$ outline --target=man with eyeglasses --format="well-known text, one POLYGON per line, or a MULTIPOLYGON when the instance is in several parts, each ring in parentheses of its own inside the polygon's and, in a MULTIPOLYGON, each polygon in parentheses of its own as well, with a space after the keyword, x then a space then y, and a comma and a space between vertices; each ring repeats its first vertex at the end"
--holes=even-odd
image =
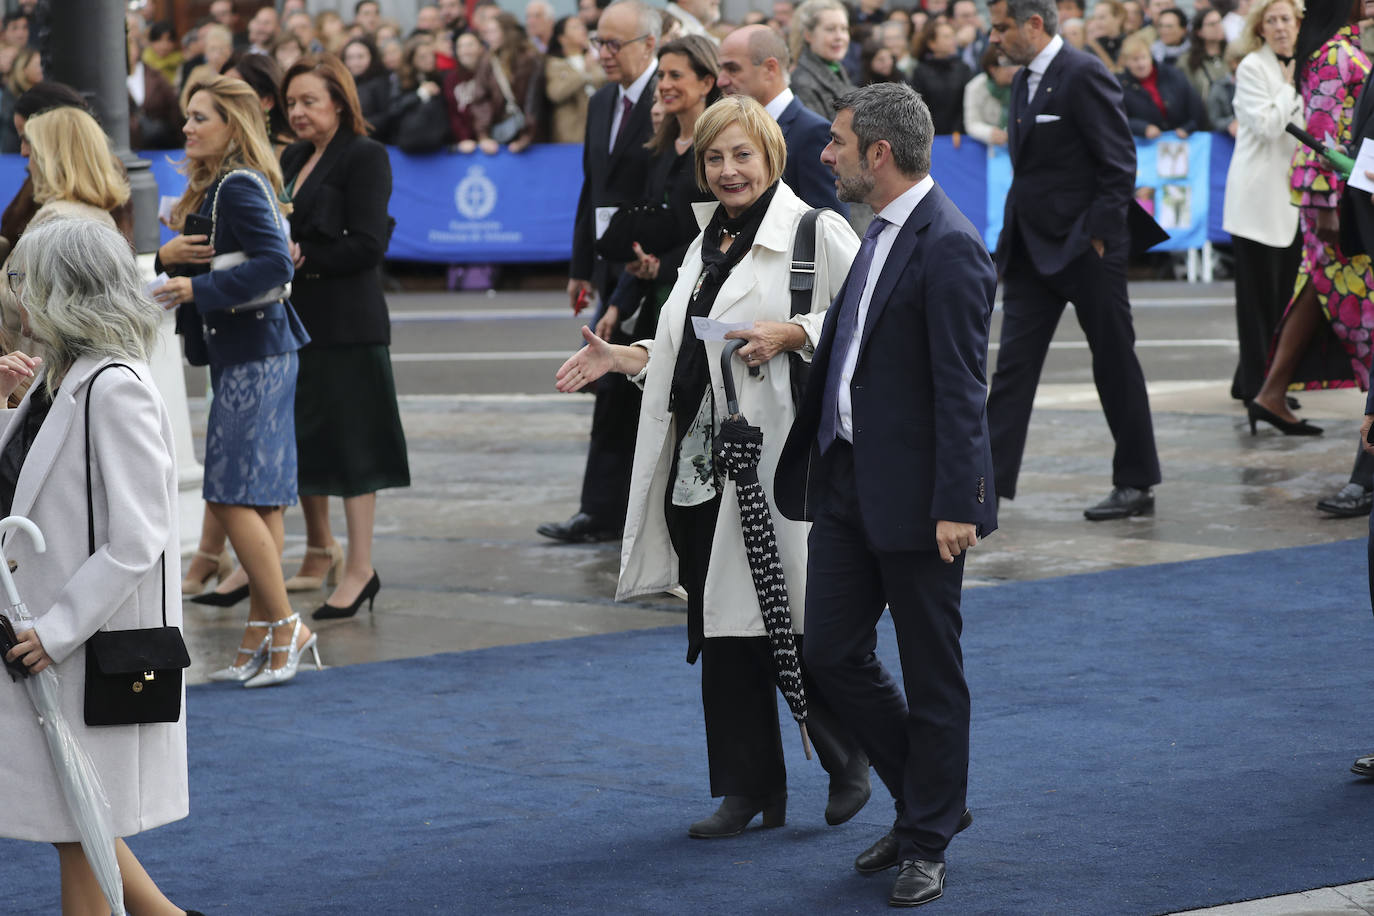
MULTIPOLYGON (((593 329, 600 338, 618 344, 630 344, 631 338, 620 329, 618 309, 607 304, 624 265, 608 262, 595 253, 595 242, 604 231, 615 208, 644 199, 650 155, 645 146, 652 132, 650 110, 654 102, 656 49, 661 26, 661 13, 640 0, 615 0, 601 14, 592 44, 609 81, 589 101, 583 160, 584 179, 575 221, 568 293, 575 312, 595 294, 601 306, 593 329)), ((624 526, 641 393, 625 376, 612 372, 597 382, 596 398, 579 511, 565 521, 540 525, 536 530, 545 537, 568 542, 593 542, 619 539, 624 526)))

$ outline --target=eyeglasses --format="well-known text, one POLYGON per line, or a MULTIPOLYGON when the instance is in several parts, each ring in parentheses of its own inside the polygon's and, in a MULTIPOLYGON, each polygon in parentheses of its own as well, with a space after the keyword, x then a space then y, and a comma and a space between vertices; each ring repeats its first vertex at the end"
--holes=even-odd
POLYGON ((594 35, 589 38, 589 42, 592 48, 598 52, 603 48, 609 51, 612 56, 617 56, 626 45, 643 40, 649 37, 648 33, 625 41, 621 41, 616 39, 602 39, 594 35))
POLYGON ((13 270, 9 270, 6 274, 8 287, 11 293, 17 295, 25 276, 23 272, 13 270))

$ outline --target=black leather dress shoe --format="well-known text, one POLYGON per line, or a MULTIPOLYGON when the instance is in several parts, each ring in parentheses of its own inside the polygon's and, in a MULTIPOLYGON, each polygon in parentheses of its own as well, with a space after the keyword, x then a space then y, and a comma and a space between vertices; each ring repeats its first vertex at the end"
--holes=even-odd
POLYGON ((623 534, 621 529, 604 523, 595 517, 579 511, 567 520, 563 522, 546 523, 538 526, 536 530, 539 534, 552 539, 574 543, 587 543, 619 540, 623 534))
POLYGON ((756 815, 763 813, 762 825, 765 829, 784 826, 787 795, 783 792, 769 797, 737 796, 725 796, 717 811, 711 816, 690 825, 688 832, 690 837, 706 839, 736 836, 745 830, 756 815))
POLYGON ((1317 510, 1339 518, 1351 518, 1369 515, 1374 504, 1374 491, 1365 490, 1362 485, 1355 483, 1347 483, 1342 489, 1332 496, 1321 500, 1316 505, 1317 510))
POLYGON ((1154 507, 1154 499, 1150 490, 1119 486, 1114 488, 1107 498, 1084 511, 1085 518, 1094 521, 1127 518, 1136 515, 1152 512, 1154 507))
POLYGON ((1357 759, 1351 767, 1351 772, 1359 776, 1366 778, 1374 778, 1374 754, 1363 756, 1357 759))
POLYGON ((945 863, 914 859, 907 859, 902 861, 899 873, 889 897, 888 905, 896 907, 914 907, 930 902, 942 896, 946 869, 945 863))
MULTIPOLYGON (((863 874, 875 874, 890 868, 896 867, 899 863, 899 845, 894 829, 890 831, 857 857, 855 861, 855 869, 863 874)), ((966 808, 956 829, 956 834, 968 828, 973 822, 973 814, 966 808)))

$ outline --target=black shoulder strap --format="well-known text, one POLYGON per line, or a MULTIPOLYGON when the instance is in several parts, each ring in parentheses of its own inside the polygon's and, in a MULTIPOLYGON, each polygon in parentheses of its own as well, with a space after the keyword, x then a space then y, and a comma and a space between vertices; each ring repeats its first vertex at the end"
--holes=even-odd
POLYGON ((798 225, 793 245, 790 278, 791 303, 790 314, 794 316, 811 311, 815 274, 816 226, 819 216, 828 208, 813 208, 803 215, 798 225))
MULTIPOLYGON (((139 375, 130 367, 120 363, 109 363, 97 370, 86 384, 86 396, 84 408, 85 449, 86 471, 86 494, 88 522, 88 555, 93 555, 96 549, 95 540, 93 506, 93 488, 90 453, 90 404, 95 381, 105 371, 116 367, 126 369, 138 379, 139 375)), ((165 550, 160 558, 160 568, 162 596, 163 626, 167 626, 167 612, 165 570, 165 550)))

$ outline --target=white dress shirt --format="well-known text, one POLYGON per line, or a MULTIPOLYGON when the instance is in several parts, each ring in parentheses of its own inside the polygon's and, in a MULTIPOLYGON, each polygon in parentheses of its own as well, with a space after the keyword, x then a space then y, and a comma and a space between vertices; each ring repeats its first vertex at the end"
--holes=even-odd
POLYGON ((934 185, 933 177, 927 175, 901 195, 892 201, 874 216, 889 222, 876 237, 873 258, 857 308, 856 327, 844 359, 837 399, 838 422, 836 427, 838 436, 853 443, 852 406, 850 388, 852 377, 856 366, 870 304, 877 279, 881 276, 885 262, 904 223, 934 185))
POLYGON ((796 97, 790 88, 785 87, 782 91, 764 106, 767 113, 774 121, 778 121, 781 115, 796 97))
POLYGON ((1062 37, 1056 34, 1046 46, 1027 66, 1027 78, 1028 100, 1033 99, 1042 78, 1056 54, 1062 49, 1064 42, 1062 37))
POLYGON ((651 60, 643 72, 631 85, 628 89, 621 84, 613 113, 609 138, 609 147, 613 152, 615 141, 617 136, 624 111, 624 100, 629 98, 632 109, 638 102, 657 69, 657 63, 651 60))

